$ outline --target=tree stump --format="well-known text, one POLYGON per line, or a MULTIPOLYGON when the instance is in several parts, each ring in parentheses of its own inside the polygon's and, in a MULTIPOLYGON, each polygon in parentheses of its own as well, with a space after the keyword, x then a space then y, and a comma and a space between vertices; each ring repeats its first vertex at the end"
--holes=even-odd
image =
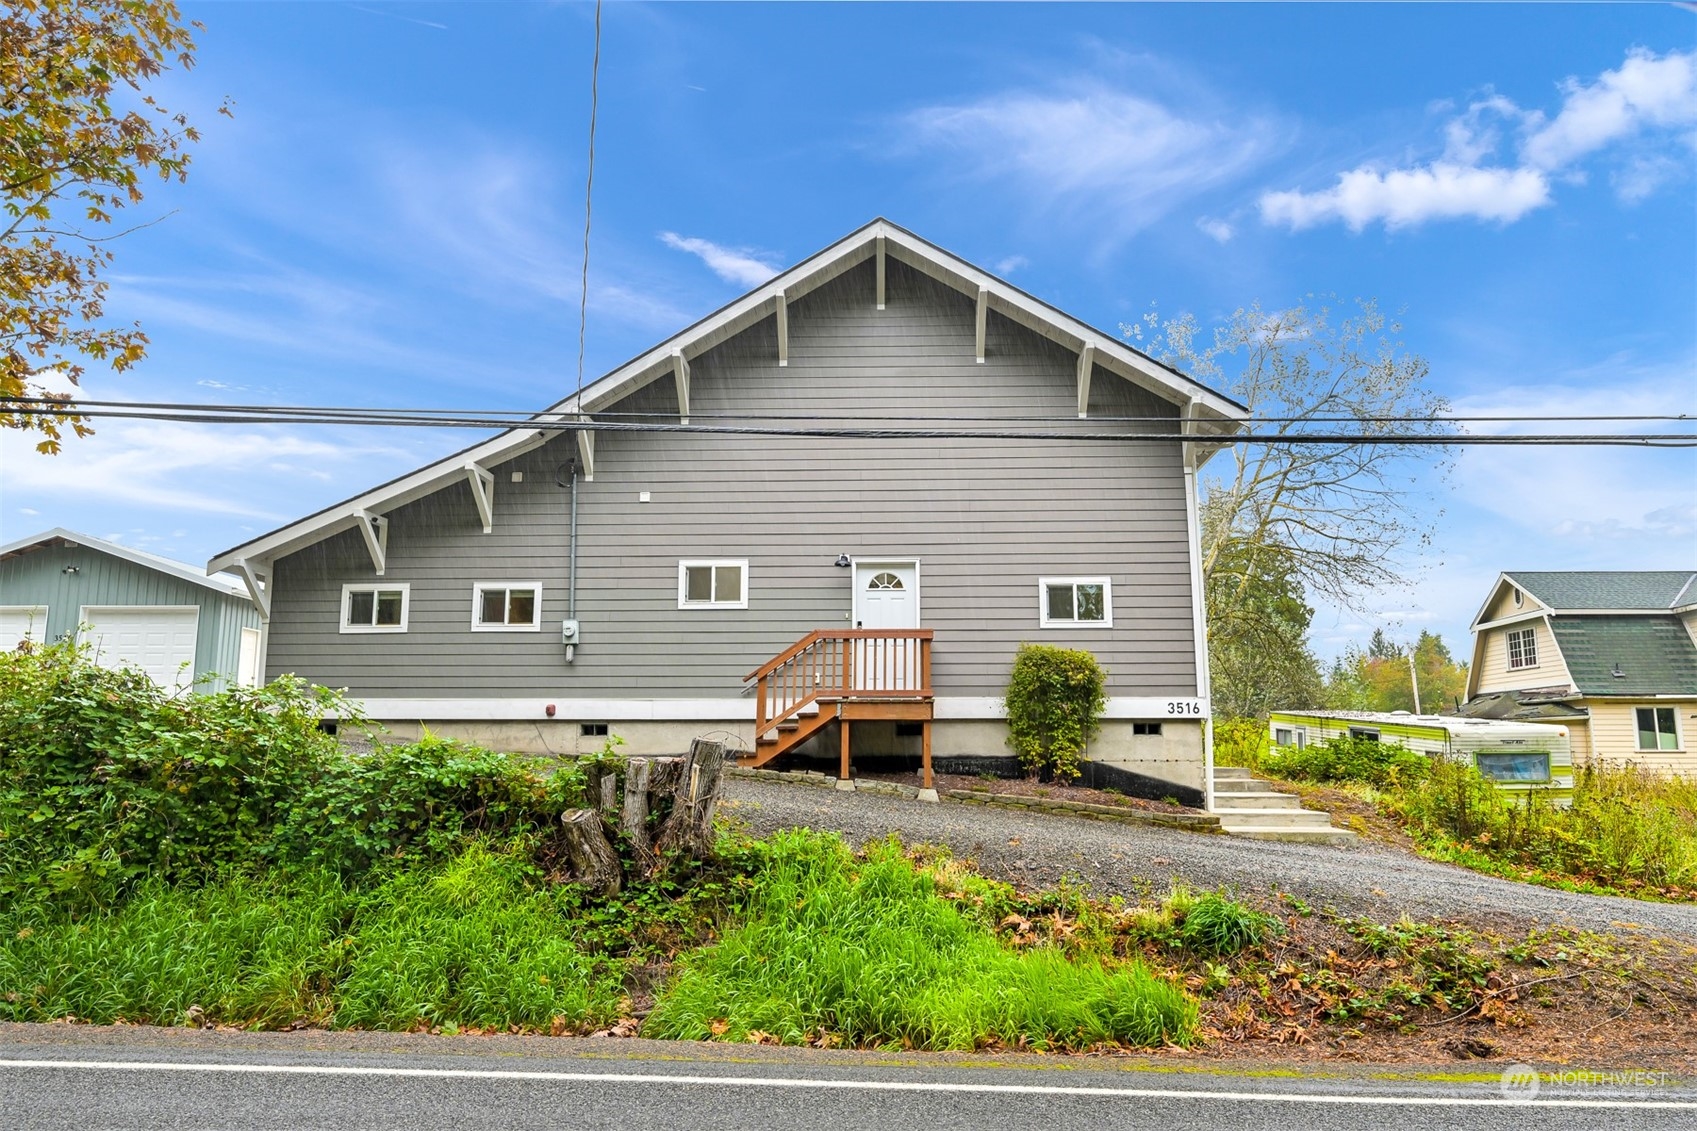
POLYGON ((710 857, 713 847, 713 818, 718 802, 726 750, 722 743, 698 739, 692 742, 688 756, 682 760, 674 787, 672 808, 655 839, 656 855, 661 858, 675 852, 698 858, 710 857))
POLYGON ((656 861, 648 828, 651 782, 655 760, 644 758, 632 758, 627 765, 621 822, 622 830, 633 850, 640 870, 644 873, 651 871, 656 861))
POLYGON ((594 808, 567 811, 561 817, 567 854, 571 863, 574 879, 599 897, 604 898, 617 894, 622 887, 622 873, 619 860, 607 838, 600 813, 594 808))

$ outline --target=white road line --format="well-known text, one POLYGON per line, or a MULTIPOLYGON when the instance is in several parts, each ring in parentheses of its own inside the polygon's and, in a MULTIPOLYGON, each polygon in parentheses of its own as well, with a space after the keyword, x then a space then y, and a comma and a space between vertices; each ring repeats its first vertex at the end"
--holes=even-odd
POLYGON ((450 1069, 325 1065, 289 1065, 27 1059, 0 1059, 0 1068, 103 1071, 297 1075, 447 1079, 490 1079, 547 1082, 606 1083, 759 1088, 998 1094, 1190 1100, 1197 1101, 1431 1107, 1533 1107, 1697 1110, 1697 1100, 1549 1099, 1528 1100, 1507 1098, 1224 1091, 972 1083, 951 1083, 775 1077, 605 1073, 479 1069, 450 1069))

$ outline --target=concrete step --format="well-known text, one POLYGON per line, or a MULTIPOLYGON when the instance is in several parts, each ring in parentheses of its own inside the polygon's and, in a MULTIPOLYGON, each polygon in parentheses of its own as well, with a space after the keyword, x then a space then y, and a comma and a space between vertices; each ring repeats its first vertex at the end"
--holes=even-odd
POLYGON ((1273 791, 1270 783, 1262 779, 1250 778, 1232 778, 1223 780, 1216 778, 1214 783, 1215 793, 1268 792, 1273 791))
POLYGON ((1336 844, 1356 840, 1356 834, 1349 830, 1323 826, 1234 826, 1222 821, 1221 829, 1227 834, 1249 839, 1295 843, 1336 844))
POLYGON ((1282 808, 1246 808, 1219 811, 1222 826, 1259 827, 1316 827, 1325 828, 1330 826, 1329 814, 1320 811, 1282 808))
POLYGON ((1214 768, 1215 782, 1236 778, 1253 778, 1253 771, 1246 767, 1221 766, 1217 764, 1214 768))
POLYGON ((1302 806, 1299 798, 1293 795, 1271 791, 1243 791, 1229 792, 1215 791, 1215 810, 1223 812, 1230 810, 1275 808, 1300 810, 1302 806))

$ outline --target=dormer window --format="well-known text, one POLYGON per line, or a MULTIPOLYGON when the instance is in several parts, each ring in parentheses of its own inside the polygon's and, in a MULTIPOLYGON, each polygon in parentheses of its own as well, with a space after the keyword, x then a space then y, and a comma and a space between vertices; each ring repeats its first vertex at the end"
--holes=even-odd
POLYGON ((1535 667, 1538 663, 1535 630, 1531 628, 1507 632, 1506 636, 1508 661, 1508 666, 1510 670, 1535 667))

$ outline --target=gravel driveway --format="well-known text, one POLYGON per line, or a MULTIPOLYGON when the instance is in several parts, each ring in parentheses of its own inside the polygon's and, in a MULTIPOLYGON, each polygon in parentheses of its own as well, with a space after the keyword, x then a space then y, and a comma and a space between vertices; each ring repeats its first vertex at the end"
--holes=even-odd
POLYGON ((1364 843, 1341 847, 1266 842, 957 804, 927 804, 877 794, 727 778, 723 811, 748 823, 760 836, 788 826, 839 831, 854 845, 895 832, 908 841, 945 844, 959 856, 973 858, 985 873, 1027 889, 1051 886, 1070 875, 1099 895, 1137 896, 1152 888, 1162 892, 1174 878, 1205 887, 1225 885, 1247 892, 1285 891, 1313 904, 1393 920, 1403 915, 1457 918, 1505 929, 1535 921, 1591 929, 1632 924, 1657 933, 1697 938, 1697 907, 1576 894, 1502 880, 1364 843))

